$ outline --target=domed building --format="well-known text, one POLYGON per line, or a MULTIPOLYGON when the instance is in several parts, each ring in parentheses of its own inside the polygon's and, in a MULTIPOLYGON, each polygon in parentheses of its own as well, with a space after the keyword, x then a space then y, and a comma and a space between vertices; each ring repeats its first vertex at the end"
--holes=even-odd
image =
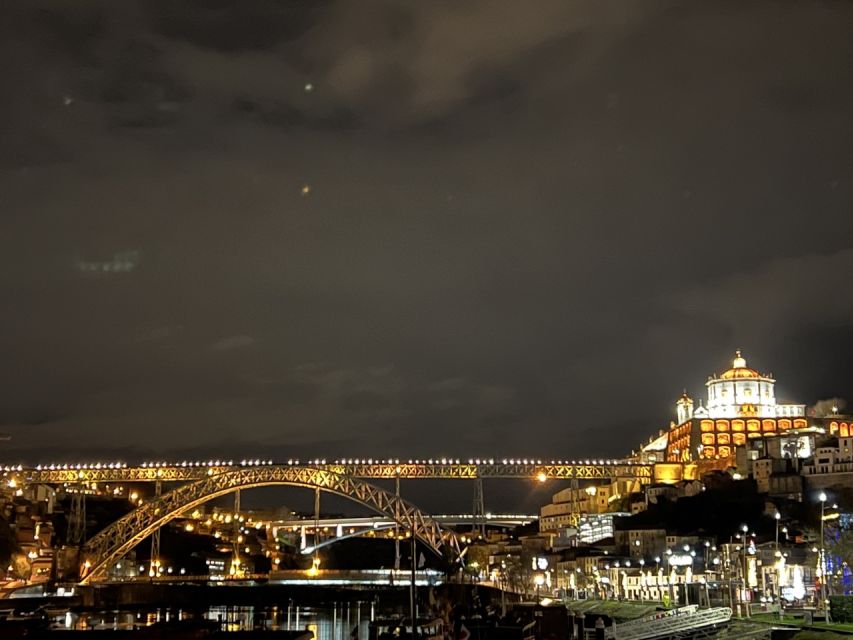
POLYGON ((761 374, 757 370, 747 367, 746 360, 738 350, 730 368, 718 377, 710 376, 707 382, 707 412, 709 418, 735 418, 741 416, 765 418, 805 416, 805 405, 785 404, 777 404, 774 389, 775 381, 770 374, 761 374))
POLYGON ((712 375, 707 382, 707 403, 694 409, 693 401, 685 391, 676 403, 677 422, 672 424, 668 433, 665 459, 670 462, 685 462, 695 460, 719 460, 724 462, 733 458, 736 447, 747 445, 750 440, 771 437, 798 430, 809 429, 811 424, 806 417, 805 404, 777 404, 775 392, 775 380, 772 376, 749 367, 741 352, 737 351, 731 367, 719 375, 712 375))

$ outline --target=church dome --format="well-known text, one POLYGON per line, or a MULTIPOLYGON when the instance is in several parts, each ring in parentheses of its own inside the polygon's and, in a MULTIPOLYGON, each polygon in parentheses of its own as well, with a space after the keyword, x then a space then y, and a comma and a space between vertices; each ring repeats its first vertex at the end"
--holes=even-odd
POLYGON ((757 371, 747 367, 745 358, 743 358, 740 350, 736 350, 736 355, 733 361, 732 368, 722 373, 719 379, 727 380, 738 379, 761 379, 767 377, 762 375, 757 371))

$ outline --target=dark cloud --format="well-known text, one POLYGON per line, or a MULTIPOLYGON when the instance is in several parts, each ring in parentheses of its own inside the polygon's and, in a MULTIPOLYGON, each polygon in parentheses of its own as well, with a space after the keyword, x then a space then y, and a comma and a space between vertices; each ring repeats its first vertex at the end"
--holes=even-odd
POLYGON ((851 269, 853 170, 851 6, 835 2, 536 2, 270 2, 39 0, 0 5, 0 195, 1 199, 0 422, 13 436, 8 455, 216 455, 217 450, 307 455, 614 455, 627 451, 669 421, 672 400, 685 385, 693 391, 740 346, 760 369, 773 369, 785 393, 806 403, 832 395, 849 396, 850 304, 844 288, 851 269))

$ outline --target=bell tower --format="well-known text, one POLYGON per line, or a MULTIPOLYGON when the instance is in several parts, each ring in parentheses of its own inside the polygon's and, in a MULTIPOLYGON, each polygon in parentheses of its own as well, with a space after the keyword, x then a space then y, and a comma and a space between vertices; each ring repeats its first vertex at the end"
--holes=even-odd
POLYGON ((682 395, 676 403, 677 422, 679 425, 685 423, 693 418, 693 402, 685 390, 684 390, 682 395))

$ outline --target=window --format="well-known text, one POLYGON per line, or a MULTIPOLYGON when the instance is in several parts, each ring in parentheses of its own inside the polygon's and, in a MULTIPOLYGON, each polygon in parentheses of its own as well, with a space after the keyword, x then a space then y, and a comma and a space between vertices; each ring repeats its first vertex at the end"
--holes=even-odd
POLYGON ((727 420, 718 420, 717 419, 716 424, 717 431, 729 431, 729 421, 727 420))
POLYGON ((732 430, 736 432, 743 432, 745 429, 745 424, 743 420, 738 419, 732 421, 732 430))
POLYGON ((703 432, 714 432, 714 422, 711 420, 702 420, 700 423, 700 430, 703 432))
POLYGON ((790 419, 780 419, 778 422, 778 428, 781 430, 787 430, 791 429, 792 425, 790 419))
POLYGON ((718 434, 717 439, 717 444, 722 444, 726 445, 730 444, 731 440, 731 438, 730 434, 724 433, 720 434, 718 434))

